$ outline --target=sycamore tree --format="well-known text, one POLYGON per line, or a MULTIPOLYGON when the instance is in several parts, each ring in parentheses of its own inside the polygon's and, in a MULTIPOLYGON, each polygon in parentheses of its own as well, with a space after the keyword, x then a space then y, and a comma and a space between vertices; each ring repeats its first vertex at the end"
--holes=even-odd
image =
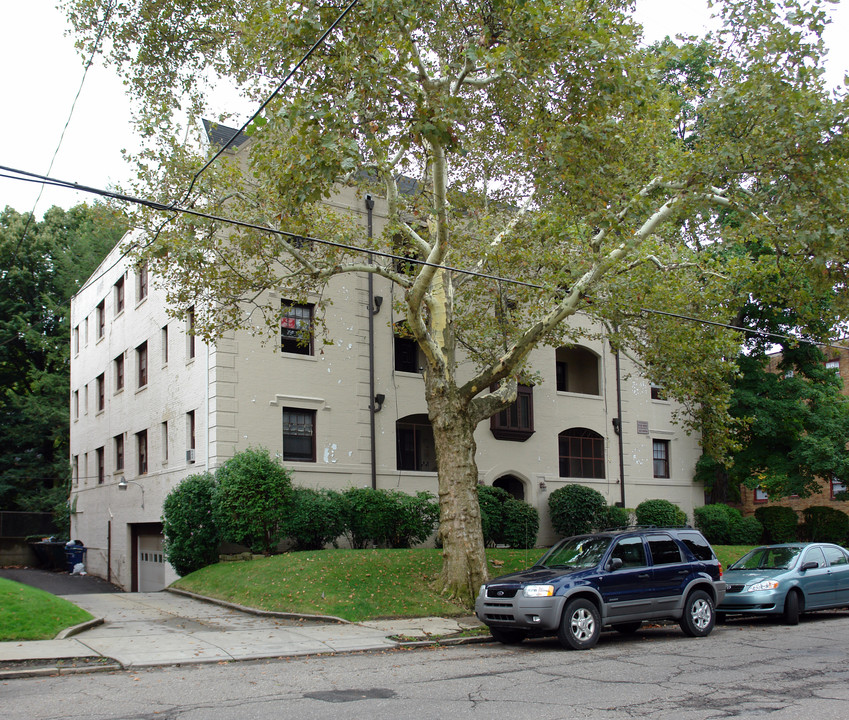
POLYGON ((846 101, 823 88, 821 34, 828 17, 817 1, 730 0, 720 6, 724 29, 702 40, 645 47, 626 0, 360 0, 249 129, 250 141, 236 158, 222 157, 192 182, 205 157, 191 132, 208 109, 210 83, 228 80, 258 105, 344 9, 341 1, 196 0, 65 0, 83 51, 90 51, 102 27, 114 62, 138 101, 139 128, 150 144, 138 157, 138 193, 281 232, 262 232, 177 213, 140 213, 135 222, 150 231, 136 251, 164 281, 176 308, 195 307, 197 330, 212 338, 262 316, 275 328, 280 309, 262 300, 271 289, 293 298, 321 296, 326 283, 344 273, 373 273, 397 287, 398 307, 425 358, 424 387, 438 458, 444 591, 467 601, 487 575, 476 492, 475 426, 514 401, 518 381, 535 378, 527 357, 536 346, 573 342, 579 335, 568 319, 580 311, 685 406, 687 421, 721 457, 728 416, 729 384, 737 348, 733 334, 640 310, 647 308, 727 322, 759 273, 793 267, 821 286, 839 286, 845 273, 847 188, 846 101), (362 226, 322 202, 344 183, 387 199, 390 218, 385 232, 369 240, 362 226), (754 237, 774 249, 774 265, 764 269, 738 248, 754 237), (389 252, 410 259, 406 264, 358 250, 389 252), (688 53, 700 58, 695 76, 688 53))

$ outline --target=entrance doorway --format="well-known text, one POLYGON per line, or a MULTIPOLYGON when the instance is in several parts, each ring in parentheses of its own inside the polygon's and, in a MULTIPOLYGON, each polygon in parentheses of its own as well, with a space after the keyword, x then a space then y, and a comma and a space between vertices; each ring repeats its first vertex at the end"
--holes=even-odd
POLYGON ((155 592, 165 589, 165 564, 162 529, 161 523, 145 523, 131 526, 132 579, 130 588, 134 592, 155 592))
POLYGON ((525 487, 522 480, 513 475, 505 475, 493 481, 493 486, 503 489, 516 499, 521 501, 525 501, 525 487))

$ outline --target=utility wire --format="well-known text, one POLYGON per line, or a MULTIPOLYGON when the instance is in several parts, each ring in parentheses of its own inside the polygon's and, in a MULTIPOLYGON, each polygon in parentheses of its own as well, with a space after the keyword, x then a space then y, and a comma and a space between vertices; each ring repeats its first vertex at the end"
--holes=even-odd
POLYGON ((283 80, 252 116, 237 130, 233 134, 230 138, 207 162, 194 176, 189 187, 178 204, 185 203, 201 174, 212 165, 219 156, 228 149, 237 138, 263 111, 288 83, 294 75, 331 33, 360 0, 352 0, 349 4, 306 53, 290 70, 283 80))
MULTIPOLYGON (((96 39, 90 55, 86 63, 81 81, 71 106, 69 113, 57 144, 47 170, 47 176, 51 171, 54 163, 62 144, 64 137, 74 113, 76 104, 80 96, 90 68, 96 55, 110 14, 112 10, 112 3, 110 2, 106 9, 103 20, 100 25, 96 39)), ((17 246, 15 255, 17 255, 25 238, 36 208, 43 194, 44 187, 46 183, 42 183, 40 190, 30 213, 27 218, 23 232, 17 246)))
MULTIPOLYGON (((34 173, 0 165, 0 177, 29 182, 40 182, 143 206, 160 211, 176 214, 182 213, 213 221, 280 236, 299 242, 309 242, 375 257, 379 257, 426 267, 433 267, 460 274, 532 289, 551 291, 550 287, 526 281, 502 277, 407 257, 375 249, 364 248, 268 227, 244 221, 204 213, 191 207, 185 208, 107 190, 90 187, 78 183, 50 178, 34 173)), ((724 328, 761 337, 787 340, 846 351, 848 346, 835 345, 795 336, 743 328, 729 324, 646 308, 640 308, 640 313, 670 317, 696 323, 724 328)), ((83 287, 87 286, 104 275, 127 255, 129 249, 101 274, 89 280, 83 287)))

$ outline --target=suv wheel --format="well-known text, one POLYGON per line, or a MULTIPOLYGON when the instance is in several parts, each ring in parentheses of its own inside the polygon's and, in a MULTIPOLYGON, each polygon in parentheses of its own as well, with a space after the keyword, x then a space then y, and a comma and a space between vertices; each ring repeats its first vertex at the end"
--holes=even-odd
POLYGON ((692 637, 705 637, 712 631, 715 621, 715 615, 713 602, 707 592, 700 590, 695 590, 687 597, 684 608, 684 612, 679 624, 684 633, 692 637))
POLYGON ((507 628, 491 627, 489 629, 490 633, 495 640, 506 645, 511 645, 520 644, 523 640, 527 638, 527 633, 521 630, 507 628))
POLYGON ((597 608, 591 601, 581 598, 577 598, 568 603, 564 611, 558 633, 558 638, 562 646, 567 649, 583 650, 591 648, 597 644, 601 630, 600 616, 597 608))

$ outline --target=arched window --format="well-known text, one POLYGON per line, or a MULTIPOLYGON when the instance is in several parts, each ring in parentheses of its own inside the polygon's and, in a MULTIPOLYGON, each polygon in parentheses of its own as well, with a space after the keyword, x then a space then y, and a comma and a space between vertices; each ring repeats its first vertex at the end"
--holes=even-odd
POLYGON ((435 448, 432 429, 426 414, 418 414, 404 417, 396 421, 396 458, 398 470, 431 471, 437 471, 435 448))
POLYGON ((577 346, 564 346, 556 349, 556 382, 558 391, 592 395, 600 395, 599 369, 599 359, 596 354, 585 348, 577 346))
POLYGON ((586 428, 571 428, 559 434, 559 473, 560 477, 583 478, 596 478, 600 479, 605 477, 604 449, 604 438, 599 434, 586 428))

